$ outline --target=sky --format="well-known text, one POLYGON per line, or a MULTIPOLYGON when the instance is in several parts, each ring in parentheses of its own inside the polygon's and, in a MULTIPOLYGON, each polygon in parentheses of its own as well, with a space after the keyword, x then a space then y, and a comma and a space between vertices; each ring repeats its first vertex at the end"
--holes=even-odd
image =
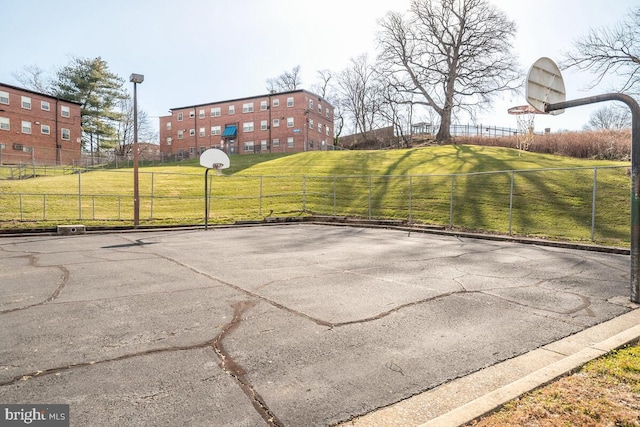
MULTIPOLYGON (((309 89, 318 82, 317 71, 326 69, 337 72, 347 67, 351 59, 366 52, 372 60, 376 54, 376 34, 379 30, 378 20, 391 10, 407 12, 411 0, 325 0, 318 2, 293 0, 0 0, 2 55, 0 66, 0 82, 20 86, 13 75, 34 64, 53 75, 56 69, 68 64, 71 57, 91 58, 100 57, 108 63, 110 70, 128 81, 131 73, 143 74, 146 80, 138 86, 138 103, 157 127, 157 117, 167 115, 172 108, 266 94, 266 80, 300 65, 302 88, 309 89)), ((538 58, 546 56, 559 63, 563 52, 570 49, 574 40, 592 28, 612 25, 640 4, 639 0, 489 0, 518 25, 513 52, 520 61, 523 82, 529 68, 538 58)), ((605 105, 575 107, 558 116, 535 116, 536 132, 549 127, 552 131, 581 129, 593 111, 605 105)), ((563 73, 568 100, 612 91, 616 82, 615 75, 591 91, 585 90, 593 75, 566 69, 563 73)), ((477 122, 484 125, 516 127, 516 118, 507 114, 508 107, 527 104, 523 95, 503 98, 494 103, 492 109, 478 112, 477 122)), ((460 118, 460 124, 471 123, 465 118, 460 118)))

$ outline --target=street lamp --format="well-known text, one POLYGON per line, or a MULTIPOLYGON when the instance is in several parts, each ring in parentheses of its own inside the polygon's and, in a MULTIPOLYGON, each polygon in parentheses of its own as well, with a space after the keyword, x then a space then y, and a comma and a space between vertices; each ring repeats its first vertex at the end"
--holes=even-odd
POLYGON ((139 227, 139 192, 138 169, 138 140, 137 117, 137 84, 144 82, 144 75, 132 73, 130 76, 130 80, 134 85, 133 109, 134 117, 134 139, 133 143, 134 159, 134 228, 139 227))

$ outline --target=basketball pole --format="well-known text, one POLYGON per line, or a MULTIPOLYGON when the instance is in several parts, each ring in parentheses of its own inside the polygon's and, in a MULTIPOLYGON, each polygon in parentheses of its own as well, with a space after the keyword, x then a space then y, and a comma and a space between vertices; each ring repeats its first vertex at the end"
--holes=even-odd
POLYGON ((622 93, 610 93, 573 100, 549 104, 545 104, 545 112, 553 111, 601 102, 608 101, 619 101, 624 103, 630 108, 632 115, 631 167, 631 179, 632 183, 631 196, 631 250, 630 254, 631 268, 631 273, 630 300, 634 303, 640 303, 640 184, 640 107, 636 101, 630 96, 622 93))

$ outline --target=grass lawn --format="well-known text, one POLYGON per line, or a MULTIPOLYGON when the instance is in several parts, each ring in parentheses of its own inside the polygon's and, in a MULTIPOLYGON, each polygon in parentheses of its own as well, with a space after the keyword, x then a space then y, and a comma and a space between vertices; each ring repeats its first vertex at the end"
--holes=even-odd
POLYGON ((471 423, 467 426, 484 427, 558 426, 611 426, 628 427, 640 425, 640 346, 634 345, 608 354, 587 364, 575 374, 563 378, 551 384, 526 394, 508 403, 495 412, 471 423))
MULTIPOLYGON (((268 217, 317 214, 397 219, 481 231, 574 240, 589 240, 593 231, 595 242, 628 246, 630 222, 628 162, 595 161, 525 152, 507 148, 464 145, 449 145, 404 150, 312 152, 290 154, 232 155, 230 168, 220 178, 211 172, 211 224, 268 217), (594 168, 598 165, 595 224, 592 230, 594 168), (584 168, 568 170, 556 170, 562 168, 584 168)), ((33 178, 22 180, 0 180, 0 227, 30 227, 80 220, 87 225, 112 224, 131 225, 132 217, 133 170, 127 168, 33 178)), ((198 224, 204 222, 204 169, 195 160, 169 165, 140 167, 141 225, 198 224)))

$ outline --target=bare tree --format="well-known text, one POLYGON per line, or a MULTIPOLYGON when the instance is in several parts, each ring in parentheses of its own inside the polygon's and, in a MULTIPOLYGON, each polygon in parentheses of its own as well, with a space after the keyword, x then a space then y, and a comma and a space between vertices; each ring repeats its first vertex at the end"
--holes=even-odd
POLYGON ((375 129, 380 118, 381 97, 376 72, 367 55, 364 54, 351 59, 351 65, 343 70, 337 77, 338 103, 343 114, 352 123, 351 128, 354 133, 362 133, 365 140, 369 131, 375 129))
POLYGON ((275 78, 271 78, 267 79, 267 90, 270 92, 280 92, 298 90, 301 86, 300 65, 294 67, 291 71, 284 71, 282 74, 275 78))
POLYGON ((331 81, 335 75, 329 70, 325 69, 317 71, 319 82, 312 85, 311 88, 312 91, 323 98, 328 99, 330 96, 331 85, 331 81))
POLYGON ((512 45, 516 30, 515 23, 507 18, 505 14, 486 0, 413 0, 407 16, 391 11, 379 22, 382 28, 378 38, 381 51, 379 58, 387 73, 394 75, 397 91, 416 96, 415 103, 431 107, 440 117, 440 128, 436 137, 438 141, 449 140, 452 115, 456 109, 462 109, 472 113, 478 107, 487 105, 495 96, 504 91, 514 90, 522 83, 512 45))
MULTIPOLYGON (((122 156, 129 155, 132 151, 134 139, 134 134, 133 130, 134 124, 133 101, 127 92, 126 96, 118 101, 118 107, 121 114, 121 119, 115 124, 117 127, 117 147, 115 147, 116 154, 122 156)), ((137 120, 138 118, 138 139, 142 142, 151 142, 155 139, 156 134, 148 118, 148 114, 144 110, 138 109, 137 120)))
POLYGON ((565 59, 562 63, 563 68, 569 68, 574 67, 580 70, 586 70, 595 74, 595 79, 591 82, 590 89, 601 83, 606 76, 614 75, 621 76, 624 80, 620 92, 630 91, 636 94, 640 93, 640 6, 635 9, 631 10, 628 15, 611 28, 604 27, 592 29, 585 35, 575 40, 573 50, 564 53, 565 59))
POLYGON ((32 65, 28 65, 23 67, 22 71, 18 72, 13 72, 12 75, 24 88, 47 94, 51 94, 53 91, 52 86, 53 82, 47 75, 46 71, 38 66, 36 63, 32 65))
POLYGON ((610 105, 601 108, 593 112, 590 117, 588 124, 585 127, 586 130, 615 130, 631 128, 632 122, 631 111, 626 106, 614 105, 610 105))

